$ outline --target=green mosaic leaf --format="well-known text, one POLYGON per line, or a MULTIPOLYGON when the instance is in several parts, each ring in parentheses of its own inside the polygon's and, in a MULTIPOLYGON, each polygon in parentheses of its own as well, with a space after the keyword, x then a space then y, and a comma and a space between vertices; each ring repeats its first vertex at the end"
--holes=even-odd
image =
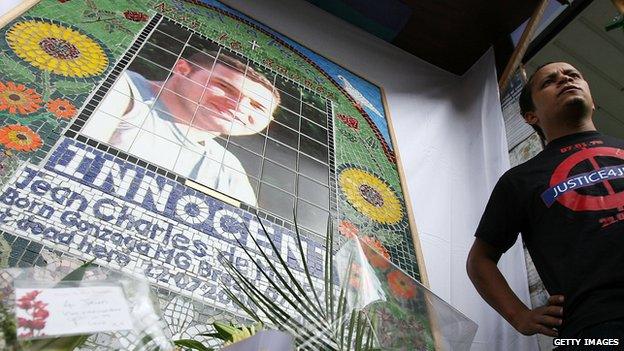
POLYGON ((180 340, 175 340, 174 343, 177 346, 187 348, 192 350, 207 351, 212 351, 213 349, 205 346, 200 342, 195 340, 189 339, 182 339, 180 340))
POLYGON ((3 73, 20 82, 35 83, 36 81, 36 75, 27 68, 4 54, 0 54, 0 64, 3 68, 3 73))
POLYGON ((87 82, 81 82, 66 80, 62 81, 60 80, 53 83, 57 91, 58 92, 65 95, 75 95, 87 93, 90 91, 94 84, 87 82))
POLYGON ((80 281, 82 280, 87 269, 92 267, 95 260, 95 258, 89 261, 85 262, 80 266, 75 269, 71 272, 61 279, 61 281, 80 281))

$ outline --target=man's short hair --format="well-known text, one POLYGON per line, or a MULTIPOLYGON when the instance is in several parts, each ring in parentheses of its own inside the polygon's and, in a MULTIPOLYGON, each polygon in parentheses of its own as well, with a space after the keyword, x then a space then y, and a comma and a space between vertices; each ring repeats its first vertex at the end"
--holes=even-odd
MULTIPOLYGON (((533 79, 536 73, 542 68, 556 62, 548 62, 539 66, 530 76, 526 83, 523 87, 520 94, 519 99, 519 103, 521 115, 524 117, 527 113, 535 110, 535 106, 532 97, 532 91, 533 79)), ((539 136, 543 140, 545 140, 545 136, 542 129, 537 125, 531 124, 531 126, 539 136)))
POLYGON ((230 66, 239 71, 244 72, 246 76, 253 81, 259 83, 273 93, 275 100, 275 105, 279 104, 281 100, 280 94, 271 81, 264 75, 256 71, 251 67, 246 65, 238 59, 215 51, 200 51, 191 55, 188 59, 209 70, 212 69, 212 65, 214 61, 214 58, 218 58, 217 64, 220 61, 228 66, 230 66))

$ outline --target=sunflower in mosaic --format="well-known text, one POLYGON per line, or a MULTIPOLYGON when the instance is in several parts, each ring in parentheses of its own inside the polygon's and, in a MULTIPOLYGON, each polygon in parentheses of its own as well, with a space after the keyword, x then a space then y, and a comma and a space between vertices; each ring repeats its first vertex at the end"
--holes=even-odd
POLYGON ((0 144, 9 149, 20 151, 33 151, 41 147, 42 141, 39 135, 28 127, 23 125, 15 124, 0 127, 0 144))
POLYGON ((401 221, 404 215, 402 206, 397 196, 387 183, 372 173, 356 167, 349 167, 342 170, 339 175, 339 185, 347 200, 356 210, 376 222, 383 224, 395 224, 401 221))
POLYGON ((33 19, 15 23, 6 34, 7 42, 16 55, 38 69, 67 77, 86 78, 102 74, 108 66, 109 61, 104 49, 98 42, 75 29, 63 25, 42 20, 33 19))
POLYGON ((17 84, 11 81, 5 82, 0 82, 0 111, 7 111, 11 114, 19 114, 24 115, 32 113, 38 110, 41 106, 42 100, 40 95, 33 89, 29 88, 22 84, 17 84))

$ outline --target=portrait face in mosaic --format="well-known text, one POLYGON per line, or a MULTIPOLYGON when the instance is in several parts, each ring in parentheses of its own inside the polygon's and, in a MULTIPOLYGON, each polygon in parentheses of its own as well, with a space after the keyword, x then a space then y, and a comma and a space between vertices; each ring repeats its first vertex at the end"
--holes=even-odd
MULTIPOLYGON (((267 78, 230 56, 220 55, 220 60, 214 60, 218 53, 212 52, 214 56, 198 52, 188 59, 180 58, 175 64, 171 75, 166 82, 159 98, 168 110, 172 112, 175 122, 189 125, 198 131, 208 132, 212 135, 250 135, 264 130, 268 125, 279 100, 279 95, 267 78)), ((162 82, 153 82, 154 88, 159 89, 163 87, 162 82)))
MULTIPOLYGON (((203 40, 182 46, 180 41, 178 47, 167 42, 167 34, 157 32, 139 55, 115 83, 84 130, 86 135, 186 177, 252 205, 256 205, 257 191, 251 184, 244 166, 241 162, 248 154, 243 150, 227 147, 229 136, 248 136, 262 132, 267 128, 280 101, 280 94, 267 77, 248 66, 245 59, 239 59, 213 49, 210 42, 203 40), (172 59, 171 52, 182 51, 178 58, 172 59)), ((261 148, 254 152, 262 154, 261 148)))

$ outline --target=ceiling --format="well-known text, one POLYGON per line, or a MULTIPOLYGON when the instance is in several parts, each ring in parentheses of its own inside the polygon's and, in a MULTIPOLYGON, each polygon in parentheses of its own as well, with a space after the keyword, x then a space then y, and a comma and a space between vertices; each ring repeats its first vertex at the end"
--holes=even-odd
POLYGON ((530 17, 540 0, 496 0, 392 0, 305 0, 383 39, 420 58, 455 74, 462 74, 480 58, 490 46, 503 40, 509 40, 509 34, 530 17))
POLYGON ((606 32, 605 28, 614 18, 618 13, 611 1, 600 0, 592 2, 566 26, 535 53, 531 57, 525 65, 529 74, 540 64, 553 61, 565 61, 571 63, 583 73, 590 86, 596 107, 594 121, 598 130, 613 136, 624 138, 624 29, 620 28, 606 32))

